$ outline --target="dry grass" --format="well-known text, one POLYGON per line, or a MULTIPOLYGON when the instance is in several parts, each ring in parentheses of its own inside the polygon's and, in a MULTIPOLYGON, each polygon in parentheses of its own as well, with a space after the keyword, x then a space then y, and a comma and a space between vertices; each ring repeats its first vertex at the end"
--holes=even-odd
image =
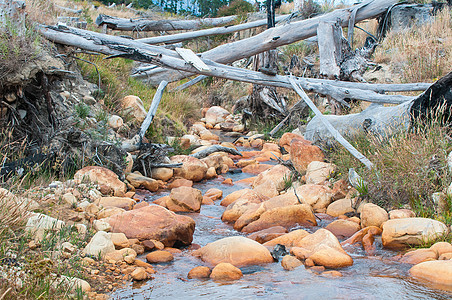
POLYGON ((452 66, 452 11, 446 8, 438 14, 431 24, 426 24, 420 27, 414 27, 408 30, 396 33, 391 31, 387 35, 383 42, 377 49, 374 56, 377 63, 385 63, 389 62, 394 70, 399 70, 400 77, 399 82, 421 82, 425 81, 432 82, 450 72, 450 66, 452 66))

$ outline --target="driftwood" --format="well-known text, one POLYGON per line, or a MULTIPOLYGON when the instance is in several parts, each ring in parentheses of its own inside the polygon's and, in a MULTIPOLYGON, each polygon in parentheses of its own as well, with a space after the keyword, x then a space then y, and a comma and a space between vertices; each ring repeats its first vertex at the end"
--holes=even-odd
MULTIPOLYGON (((258 21, 249 22, 237 25, 220 27, 213 28, 200 30, 196 31, 179 33, 170 35, 161 36, 145 38, 137 39, 138 41, 149 44, 170 43, 174 43, 201 37, 205 37, 215 35, 221 35, 254 28, 266 25, 267 20, 263 19, 258 21)), ((277 22, 284 20, 287 16, 280 16, 276 18, 277 22)))
MULTIPOLYGON (((414 100, 395 106, 387 107, 377 104, 373 104, 368 108, 360 113, 340 116, 330 115, 324 116, 342 135, 353 136, 365 132, 371 133, 384 139, 401 130, 406 130, 420 120, 433 118, 438 110, 442 111, 441 120, 444 124, 450 124, 452 120, 452 114, 450 113, 452 108, 452 72, 440 79, 414 100)), ((304 137, 313 142, 320 142, 329 144, 333 144, 331 135, 323 125, 319 118, 315 117, 308 123, 304 137)))
POLYGON ((218 145, 214 145, 205 149, 190 155, 191 156, 199 159, 204 158, 208 156, 213 153, 218 152, 226 152, 231 154, 236 155, 242 156, 242 154, 236 150, 232 148, 222 146, 218 145))
POLYGON ((342 29, 338 23, 339 22, 323 21, 319 23, 317 31, 319 52, 320 60, 320 76, 325 78, 332 79, 339 79, 340 74, 340 70, 342 37, 342 29))
POLYGON ((209 77, 205 75, 200 75, 195 78, 175 88, 173 91, 180 91, 185 89, 196 84, 201 81, 209 77))
POLYGON ((157 111, 157 109, 163 95, 163 92, 168 83, 167 81, 162 81, 159 85, 159 86, 153 98, 151 105, 147 114, 144 121, 143 122, 139 132, 140 142, 141 142, 154 117, 157 111))
POLYGON ((190 20, 152 20, 147 18, 133 19, 118 18, 106 15, 100 14, 95 21, 96 25, 101 26, 105 25, 109 28, 114 30, 129 31, 162 31, 185 30, 194 30, 199 29, 205 26, 219 26, 227 24, 237 19, 237 16, 229 16, 217 18, 210 18, 190 20))
MULTIPOLYGON (((277 75, 271 76, 259 72, 223 65, 203 59, 211 71, 201 71, 188 64, 178 56, 176 52, 156 46, 149 45, 121 38, 63 26, 45 26, 40 28, 41 33, 50 40, 59 43, 101 53, 115 57, 123 57, 142 62, 155 64, 177 70, 234 80, 275 87, 292 88, 286 76, 277 75)), ((378 103, 384 103, 399 104, 413 99, 414 97, 398 95, 386 95, 378 93, 372 90, 384 91, 386 86, 392 91, 397 90, 411 90, 415 87, 425 86, 425 84, 404 85, 379 85, 374 88, 371 84, 338 82, 329 80, 299 78, 297 81, 305 90, 331 96, 336 99, 350 99, 361 100, 378 103)))
MULTIPOLYGON (((202 53, 202 58, 225 64, 231 63, 240 59, 250 57, 259 53, 285 45, 293 43, 316 35, 318 23, 321 21, 335 21, 340 19, 341 26, 347 26, 349 17, 356 6, 349 8, 336 10, 327 14, 309 19, 295 22, 286 25, 268 29, 262 33, 246 39, 222 45, 202 53)), ((371 0, 359 5, 360 9, 356 12, 355 23, 370 18, 374 18, 385 12, 390 6, 397 2, 397 0, 371 0)), ((161 80, 176 81, 191 75, 187 73, 170 70, 163 68, 156 68, 140 75, 143 78, 148 78, 148 82, 153 85, 157 85, 161 80)))
POLYGON ((66 7, 61 6, 59 5, 55 5, 55 7, 61 10, 69 13, 80 14, 84 11, 81 9, 74 9, 66 7))

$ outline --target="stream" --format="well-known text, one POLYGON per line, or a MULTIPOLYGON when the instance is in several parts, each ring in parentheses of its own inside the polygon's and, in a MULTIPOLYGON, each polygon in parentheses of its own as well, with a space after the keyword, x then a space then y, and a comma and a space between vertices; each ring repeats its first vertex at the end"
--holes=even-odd
MULTIPOLYGON (((238 281, 218 283, 212 280, 187 279, 188 271, 197 266, 205 265, 201 260, 190 255, 191 251, 185 250, 180 254, 174 255, 174 261, 167 263, 155 264, 155 279, 142 283, 132 282, 110 294, 112 299, 253 299, 260 298, 283 299, 452 299, 452 293, 429 288, 411 280, 408 275, 411 265, 396 262, 390 259, 397 253, 382 248, 381 240, 377 236, 375 240, 377 248, 376 256, 368 257, 360 247, 347 247, 343 248, 352 256, 354 262, 353 266, 339 269, 343 276, 334 278, 321 276, 301 266, 291 271, 284 270, 280 262, 259 266, 241 268, 244 276, 238 281)), ((220 205, 221 199, 216 201, 214 205, 202 205, 200 213, 187 213, 196 221, 196 227, 193 238, 193 243, 203 246, 209 243, 228 236, 244 235, 234 230, 231 225, 221 222, 221 216, 226 207, 220 205)), ((201 190, 203 194, 210 188, 218 188, 223 190, 223 198, 234 191, 250 187, 244 184, 224 185, 219 179, 195 183, 193 187, 201 190)), ((222 177, 231 178, 234 182, 254 175, 243 173, 226 173, 222 177)), ((158 198, 169 195, 169 190, 149 195, 146 199, 149 203, 158 198)), ((317 227, 298 227, 314 233, 317 228, 326 226, 331 220, 322 220, 317 227)), ((138 257, 145 261, 145 255, 138 257)))

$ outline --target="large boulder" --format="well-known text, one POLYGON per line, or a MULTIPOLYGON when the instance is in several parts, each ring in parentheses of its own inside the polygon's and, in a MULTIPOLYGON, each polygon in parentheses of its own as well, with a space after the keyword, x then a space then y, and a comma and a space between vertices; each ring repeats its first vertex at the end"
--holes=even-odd
POLYGON ((148 177, 133 173, 129 173, 125 175, 127 180, 133 187, 138 188, 143 188, 153 192, 155 192, 159 189, 159 185, 157 181, 157 180, 148 177))
POLYGON ((83 252, 88 255, 91 255, 97 257, 102 256, 100 257, 105 257, 107 254, 115 251, 115 247, 111 238, 110 234, 104 231, 98 231, 92 238, 91 240, 84 249, 83 252))
POLYGON ((388 220, 388 213, 382 208, 372 203, 367 203, 361 206, 360 209, 360 215, 362 227, 374 226, 379 227, 386 221, 388 220))
POLYGON ((178 155, 171 157, 171 162, 176 163, 184 163, 180 168, 174 168, 174 176, 182 177, 183 178, 196 182, 203 180, 206 174, 208 168, 206 164, 198 159, 194 157, 183 155, 178 155))
POLYGON ((152 205, 113 216, 107 220, 112 227, 112 232, 122 232, 130 239, 135 238, 141 240, 157 240, 169 247, 173 246, 176 242, 183 245, 190 245, 193 239, 193 234, 195 227, 195 223, 193 219, 187 216, 178 215, 170 211, 163 207, 156 205, 152 205))
POLYGON ((220 205, 224 206, 228 206, 232 203, 234 202, 246 193, 251 191, 251 189, 242 189, 233 192, 225 197, 221 202, 220 205))
POLYGON ((183 187, 173 188, 170 194, 170 199, 166 200, 166 205, 169 210, 176 212, 199 212, 203 198, 200 190, 191 187, 181 186, 183 187))
POLYGON ((415 279, 433 287, 434 288, 438 288, 448 290, 452 289, 452 260, 436 260, 434 261, 428 261, 420 263, 412 267, 409 272, 411 276, 415 279))
POLYGON ((323 161, 325 157, 322 151, 319 147, 312 145, 309 141, 296 139, 291 142, 289 151, 290 153, 290 158, 295 168, 299 173, 303 173, 306 171, 309 164, 314 161, 323 161))
POLYGON ((211 106, 206 112, 205 121, 213 126, 224 121, 226 117, 230 114, 228 111, 223 108, 219 106, 211 106))
POLYGON ((138 97, 133 95, 129 95, 129 96, 124 97, 121 102, 123 108, 126 113, 131 114, 136 122, 141 124, 144 120, 146 116, 147 112, 144 108, 142 100, 138 97))
MULTIPOLYGON (((296 194, 300 199, 304 203, 309 204, 315 211, 322 210, 326 209, 332 200, 332 193, 331 189, 325 186, 321 185, 309 184, 305 184, 295 188, 296 194)), ((288 193, 295 194, 294 188, 288 189, 288 193)))
POLYGON ((332 174, 333 173, 335 172, 336 168, 335 164, 316 161, 314 161, 308 164, 306 171, 306 183, 309 184, 321 184, 328 180, 332 174))
POLYGON ((383 246, 387 248, 404 248, 411 245, 421 245, 421 244, 447 234, 449 231, 448 227, 443 223, 436 220, 425 218, 404 218, 402 219, 394 219, 386 221, 383 225, 382 240, 383 246))
POLYGON ((268 249, 254 240, 239 236, 232 237, 227 237, 208 244, 200 249, 196 250, 193 254, 209 264, 216 265, 220 263, 229 263, 239 267, 273 262, 273 259, 268 249))
POLYGON ((114 196, 123 197, 127 191, 127 187, 125 183, 120 180, 118 176, 112 171, 102 167, 96 166, 89 166, 81 169, 74 174, 74 179, 81 182, 86 180, 90 182, 97 183, 105 186, 113 191, 114 196))
POLYGON ((300 204, 298 205, 293 205, 281 207, 274 208, 264 212, 256 221, 252 222, 243 228, 242 231, 248 233, 254 232, 271 227, 276 226, 281 226, 289 229, 299 225, 304 226, 316 226, 317 224, 316 219, 314 215, 310 206, 306 204, 300 204))

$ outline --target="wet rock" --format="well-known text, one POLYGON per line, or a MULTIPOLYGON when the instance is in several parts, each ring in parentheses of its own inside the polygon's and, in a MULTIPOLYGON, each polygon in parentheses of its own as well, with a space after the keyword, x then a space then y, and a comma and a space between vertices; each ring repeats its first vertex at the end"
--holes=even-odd
POLYGON ((221 199, 223 195, 223 191, 219 189, 215 188, 212 188, 205 192, 204 196, 206 196, 212 199, 213 201, 221 199))
POLYGON ((99 257, 99 256, 103 257, 107 254, 115 251, 115 247, 111 239, 111 235, 106 232, 102 231, 98 231, 92 238, 88 245, 84 248, 83 252, 88 255, 93 255, 91 256, 99 257))
POLYGON ((174 169, 174 176, 181 177, 191 181, 196 182, 201 181, 205 176, 208 168, 206 164, 194 157, 183 155, 177 155, 172 157, 171 158, 171 162, 176 163, 183 163, 182 167, 174 169))
POLYGON ((290 175, 290 170, 286 167, 281 165, 277 165, 259 174, 252 185, 254 189, 258 189, 261 185, 264 190, 269 188, 269 186, 273 185, 278 193, 284 189, 285 181, 290 175))
POLYGON ((193 185, 193 181, 182 178, 178 178, 171 182, 168 186, 169 189, 172 189, 177 188, 183 186, 192 187, 193 185))
POLYGON ((171 199, 170 196, 165 196, 160 198, 159 198, 153 201, 152 203, 158 205, 163 206, 161 207, 167 208, 166 203, 171 199))
POLYGON ((102 167, 94 166, 89 166, 81 169, 74 174, 74 179, 80 182, 85 180, 105 186, 112 190, 115 196, 122 197, 126 193, 127 189, 126 184, 119 180, 118 176, 112 171, 102 167))
POLYGON ((255 241, 241 236, 236 236, 232 237, 227 237, 208 244, 193 253, 193 255, 199 257, 204 261, 213 265, 216 265, 220 263, 230 263, 236 266, 247 266, 273 262, 273 259, 268 249, 255 241))
POLYGON ((289 271, 293 270, 298 267, 304 264, 298 259, 294 256, 289 255, 285 255, 281 261, 281 264, 284 269, 289 271))
POLYGON ((174 258, 172 254, 170 252, 158 250, 150 253, 146 255, 146 260, 150 263, 156 263, 169 262, 173 260, 174 258))
POLYGON ((335 164, 321 162, 319 161, 314 161, 310 163, 309 164, 306 170, 306 183, 309 184, 321 184, 323 183, 330 178, 331 174, 335 172, 336 168, 335 164))
POLYGON ((256 175, 261 173, 273 167, 272 165, 264 164, 252 164, 242 168, 242 172, 250 174, 254 174, 256 175))
POLYGON ((379 227, 371 226, 361 229, 349 238, 346 240, 342 242, 342 245, 350 244, 352 245, 359 242, 362 242, 363 239, 365 235, 366 235, 369 233, 372 235, 381 235, 382 231, 379 227))
POLYGON ((436 252, 429 249, 418 249, 405 253, 400 260, 400 262, 411 264, 417 264, 426 261, 437 260, 438 256, 436 252))
POLYGON ((333 202, 329 205, 328 205, 326 213, 331 216, 336 217, 343 215, 350 212, 354 212, 351 199, 347 198, 343 198, 345 199, 340 199, 333 202))
POLYGON ((129 96, 124 97, 121 102, 123 108, 125 112, 132 115, 134 120, 136 120, 136 122, 141 124, 144 120, 147 114, 145 109, 144 108, 142 100, 138 97, 133 95, 129 95, 129 96))
POLYGON ((382 208, 377 205, 370 203, 366 203, 361 207, 361 211, 360 215, 362 227, 374 226, 379 227, 386 221, 388 220, 388 213, 382 208))
POLYGON ((125 210, 131 210, 135 204, 136 203, 134 199, 123 197, 102 197, 97 200, 94 203, 99 206, 107 208, 108 207, 114 207, 121 208, 125 210))
POLYGON ((166 205, 169 210, 176 212, 199 212, 203 198, 200 190, 191 187, 187 187, 183 186, 184 187, 175 188, 171 190, 170 197, 171 198, 166 201, 166 205))
MULTIPOLYGON (((342 248, 336 237, 329 231, 325 229, 319 229, 313 234, 307 236, 300 241, 296 246, 304 249, 303 256, 312 260, 317 265, 323 266, 327 268, 332 268, 332 269, 350 266, 353 264, 353 260, 342 248)), ((301 259, 294 250, 296 247, 292 248, 292 250, 297 257, 301 259)))
POLYGON ((133 173, 129 173, 125 175, 127 180, 133 187, 138 188, 143 188, 148 190, 154 192, 158 191, 159 187, 157 180, 137 174, 133 173))
POLYGON ((137 281, 141 281, 147 279, 148 277, 145 269, 141 267, 138 267, 130 274, 133 280, 137 281))
POLYGON ((129 239, 136 238, 140 240, 149 240, 153 239, 161 241, 166 246, 173 246, 176 241, 183 245, 188 245, 192 242, 195 223, 190 217, 186 216, 178 215, 158 205, 153 205, 141 208, 110 217, 108 221, 112 227, 112 232, 123 232, 129 239))
POLYGON ((210 197, 204 196, 203 195, 202 204, 203 205, 213 205, 214 203, 214 202, 210 197))
POLYGON ((325 228, 333 233, 337 238, 341 239, 350 237, 358 231, 360 230, 360 226, 356 223, 351 221, 345 220, 336 220, 326 226, 325 228))
POLYGON ((218 123, 223 122, 228 115, 231 115, 228 111, 223 108, 219 106, 211 106, 206 112, 205 118, 206 120, 206 124, 210 124, 214 126, 218 123))
POLYGON ((247 159, 242 159, 238 161, 235 165, 239 168, 243 168, 249 165, 252 165, 257 163, 256 160, 252 159, 253 160, 247 159))
POLYGON ((218 175, 214 167, 209 167, 211 168, 208 168, 206 172, 205 179, 211 179, 217 177, 218 175))
POLYGON ((256 241, 262 244, 269 241, 286 234, 288 232, 287 229, 281 226, 275 226, 259 231, 258 231, 247 236, 247 237, 256 241))
POLYGON ((116 249, 128 248, 130 245, 130 243, 124 233, 111 233, 110 236, 111 236, 111 240, 113 243, 116 249))
MULTIPOLYGON (((322 185, 307 184, 296 187, 296 194, 300 199, 304 203, 308 204, 316 211, 326 209, 332 200, 332 193, 331 189, 322 185)), ((294 193, 294 189, 292 188, 288 190, 288 193, 294 193)))
POLYGON ((252 207, 258 207, 258 204, 268 199, 268 198, 261 195, 252 190, 248 190, 241 195, 238 199, 229 205, 224 212, 222 216, 222 221, 227 222, 233 223, 246 211, 252 207))
POLYGON ((170 180, 173 176, 174 172, 173 173, 173 169, 169 168, 152 168, 152 178, 157 180, 161 180, 166 182, 170 180))
POLYGON ((229 263, 219 263, 219 264, 215 266, 211 273, 210 278, 216 281, 228 281, 237 280, 241 278, 242 277, 242 273, 240 269, 229 263))
POLYGON ((290 145, 289 151, 290 155, 290 159, 294 166, 297 171, 302 174, 307 170, 309 164, 315 161, 321 162, 325 159, 324 155, 322 151, 319 147, 313 145, 309 142, 305 140, 293 140, 290 145))
POLYGON ((330 271, 321 272, 323 273, 321 275, 325 277, 341 277, 343 276, 341 272, 334 270, 332 270, 330 271))
POLYGON ((404 248, 410 245, 420 245, 426 241, 434 239, 449 233, 449 228, 441 222, 426 218, 405 218, 403 219, 395 219, 387 221, 383 224, 382 242, 384 247, 389 248, 404 248))
POLYGON ((434 288, 449 290, 452 288, 452 260, 438 260, 436 261, 429 261, 420 263, 414 266, 409 270, 410 274, 413 278, 434 288))
POLYGON ((209 278, 211 274, 211 271, 209 267, 203 266, 198 266, 189 271, 187 278, 192 279, 200 279, 209 278))
POLYGON ((283 245, 286 247, 292 247, 296 245, 305 237, 309 235, 310 234, 306 231, 302 229, 298 229, 269 241, 265 243, 264 242, 264 246, 271 247, 269 246, 274 246, 278 244, 283 245))
POLYGON ((242 229, 242 232, 250 233, 274 226, 282 226, 286 228, 290 228, 294 227, 298 225, 307 226, 316 226, 317 224, 316 219, 314 215, 310 206, 306 204, 301 204, 299 205, 294 205, 282 207, 275 208, 264 212, 259 219, 249 224, 242 229))
POLYGON ((396 209, 398 210, 393 210, 389 211, 389 219, 395 219, 408 218, 412 218, 416 217, 415 213, 411 210, 407 209, 396 209))

